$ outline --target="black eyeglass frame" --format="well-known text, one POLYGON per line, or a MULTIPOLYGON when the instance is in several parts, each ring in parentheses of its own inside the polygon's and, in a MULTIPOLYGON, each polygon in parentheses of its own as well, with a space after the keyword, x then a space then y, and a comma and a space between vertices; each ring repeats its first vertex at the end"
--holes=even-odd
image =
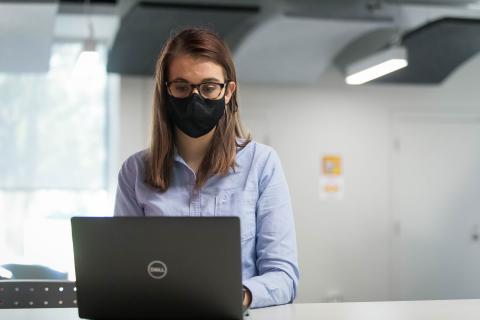
MULTIPOLYGON (((222 83, 208 81, 197 84, 193 84, 185 81, 165 81, 165 84, 167 89, 167 93, 172 96, 176 97, 172 95, 170 90, 169 85, 175 83, 179 83, 188 84, 190 87, 190 94, 184 98, 187 98, 191 96, 192 96, 194 88, 195 90, 196 88, 202 98, 206 99, 210 99, 203 96, 200 89, 200 86, 206 84, 213 84, 220 85, 221 89, 220 93, 219 94, 216 98, 213 98, 213 100, 219 99, 221 95, 223 90, 226 86, 228 83, 233 82, 230 80, 226 80, 226 82, 222 83)), ((227 91, 224 91, 224 95, 225 93, 227 91)))

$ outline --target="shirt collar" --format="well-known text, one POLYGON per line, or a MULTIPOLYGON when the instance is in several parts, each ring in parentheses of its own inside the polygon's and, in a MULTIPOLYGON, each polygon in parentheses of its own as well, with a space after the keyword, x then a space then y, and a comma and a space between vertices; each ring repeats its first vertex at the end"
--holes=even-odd
MULTIPOLYGON (((174 161, 177 162, 187 165, 185 161, 179 153, 177 148, 175 144, 174 145, 174 161)), ((238 157, 243 151, 246 148, 237 148, 236 156, 238 157)), ((237 138, 236 140, 238 144, 245 142, 245 139, 237 138)))
POLYGON ((174 161, 177 162, 181 163, 186 165, 186 163, 184 159, 183 159, 179 153, 177 148, 175 144, 174 145, 174 161))

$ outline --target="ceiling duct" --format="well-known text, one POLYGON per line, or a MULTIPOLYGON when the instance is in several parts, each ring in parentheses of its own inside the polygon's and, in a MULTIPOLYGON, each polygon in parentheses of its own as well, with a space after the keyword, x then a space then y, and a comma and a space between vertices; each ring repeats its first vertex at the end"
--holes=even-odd
POLYGON ((390 26, 388 27, 379 28, 365 33, 348 43, 337 55, 334 60, 335 64, 344 72, 346 71, 346 67, 357 60, 362 59, 374 53, 385 49, 392 41, 398 32, 398 29, 390 26))
POLYGON ((401 83, 424 84, 438 84, 444 81, 455 69, 475 55, 480 51, 480 20, 476 19, 450 18, 444 18, 425 25, 408 33, 403 37, 402 42, 408 51, 409 66, 392 74, 387 75, 371 83, 401 83))
POLYGON ((153 2, 140 2, 133 7, 123 18, 119 29, 109 54, 107 68, 108 72, 133 75, 144 75, 151 76, 154 72, 155 63, 163 45, 170 36, 172 31, 187 26, 204 26, 212 28, 226 40, 232 50, 236 47, 241 39, 248 31, 260 8, 256 6, 238 6, 195 4, 181 4, 153 2))

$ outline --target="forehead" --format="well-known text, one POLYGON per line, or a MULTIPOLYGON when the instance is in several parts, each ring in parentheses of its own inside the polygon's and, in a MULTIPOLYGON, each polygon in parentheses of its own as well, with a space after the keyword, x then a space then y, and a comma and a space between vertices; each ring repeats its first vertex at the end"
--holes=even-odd
POLYGON ((215 78, 223 82, 224 80, 224 71, 222 66, 207 58, 201 57, 193 57, 189 55, 180 55, 173 58, 168 69, 168 79, 170 82, 179 78, 186 80, 193 83, 197 83, 209 78, 215 78))

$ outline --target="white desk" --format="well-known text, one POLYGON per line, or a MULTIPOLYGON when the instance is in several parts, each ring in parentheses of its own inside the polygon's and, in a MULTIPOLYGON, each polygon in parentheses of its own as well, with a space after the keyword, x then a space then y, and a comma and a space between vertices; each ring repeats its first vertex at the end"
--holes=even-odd
MULTIPOLYGON (((249 320, 256 320, 476 320, 480 319, 480 298, 470 300, 448 300, 426 301, 374 302, 344 303, 331 303, 297 304, 251 310, 249 320)), ((72 308, 64 309, 0 309, 0 320, 78 320, 77 309, 72 308)))

